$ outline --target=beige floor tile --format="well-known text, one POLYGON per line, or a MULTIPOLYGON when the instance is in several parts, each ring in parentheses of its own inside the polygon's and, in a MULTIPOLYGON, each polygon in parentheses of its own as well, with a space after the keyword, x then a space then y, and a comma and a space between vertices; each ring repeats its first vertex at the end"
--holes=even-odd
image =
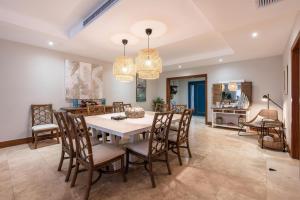
MULTIPOLYGON (((257 146, 257 136, 253 134, 249 136, 238 136, 236 131, 220 129, 214 129, 204 125, 202 118, 194 118, 191 124, 190 133, 190 143, 192 151, 192 158, 189 158, 186 150, 182 149, 182 156, 183 166, 179 166, 176 154, 170 153, 170 161, 173 175, 168 175, 165 164, 157 162, 154 166, 157 187, 153 189, 148 175, 143 167, 130 168, 128 175, 128 181, 124 183, 120 175, 105 175, 91 188, 90 199, 97 200, 151 200, 155 199, 172 200, 176 199, 205 200, 215 199, 220 200, 253 200, 300 199, 299 162, 290 158, 287 153, 270 151, 257 146), (268 171, 269 167, 278 171, 268 171)), ((66 183, 64 181, 69 160, 65 160, 61 173, 56 170, 60 158, 61 144, 50 145, 49 141, 45 146, 33 151, 28 145, 21 145, 0 150, 0 199, 29 200, 36 200, 46 199, 57 200, 82 199, 86 188, 86 173, 79 174, 75 187, 70 189, 70 182, 66 183)))

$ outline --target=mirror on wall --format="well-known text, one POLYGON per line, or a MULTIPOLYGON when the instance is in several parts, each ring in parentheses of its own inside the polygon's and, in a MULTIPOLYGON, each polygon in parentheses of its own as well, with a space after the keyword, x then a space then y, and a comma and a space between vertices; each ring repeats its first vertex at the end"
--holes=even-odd
POLYGON ((252 82, 240 81, 227 81, 221 83, 213 84, 212 90, 213 104, 215 106, 221 108, 219 107, 224 107, 247 108, 250 106, 252 99, 252 82))
POLYGON ((239 82, 232 82, 228 83, 222 83, 222 95, 221 93, 222 101, 224 102, 226 101, 234 103, 235 102, 239 101, 239 100, 241 96, 241 83, 239 82))

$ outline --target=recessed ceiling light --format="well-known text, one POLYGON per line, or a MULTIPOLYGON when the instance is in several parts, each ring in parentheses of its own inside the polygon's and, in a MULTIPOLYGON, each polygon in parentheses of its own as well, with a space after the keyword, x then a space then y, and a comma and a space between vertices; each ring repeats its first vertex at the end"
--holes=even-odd
POLYGON ((54 44, 54 42, 53 41, 49 41, 48 44, 49 46, 53 46, 54 44))
POLYGON ((252 38, 257 38, 258 34, 257 32, 254 32, 251 34, 252 38))
POLYGON ((223 59, 221 58, 217 61, 222 62, 223 62, 223 59))
POLYGON ((183 67, 180 65, 178 65, 178 68, 181 69, 183 67))

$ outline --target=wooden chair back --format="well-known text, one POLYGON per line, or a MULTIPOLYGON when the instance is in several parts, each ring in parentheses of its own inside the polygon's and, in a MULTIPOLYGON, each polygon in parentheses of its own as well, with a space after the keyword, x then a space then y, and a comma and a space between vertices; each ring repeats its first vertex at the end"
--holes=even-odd
POLYGON ((191 109, 185 109, 182 114, 179 124, 178 129, 177 139, 177 143, 183 143, 187 141, 188 141, 189 131, 189 129, 191 121, 193 110, 191 109))
POLYGON ((62 147, 71 154, 71 153, 75 152, 75 146, 73 146, 73 137, 74 137, 71 131, 71 129, 70 124, 69 124, 65 115, 66 114, 62 112, 58 112, 54 111, 54 115, 60 130, 62 143, 62 147))
POLYGON ((170 111, 170 107, 169 104, 156 104, 155 108, 155 112, 166 112, 170 111))
POLYGON ((176 105, 172 108, 175 110, 175 113, 180 114, 184 112, 187 107, 187 105, 178 105, 180 104, 176 105))
POLYGON ((132 105, 130 104, 123 104, 124 110, 125 110, 132 107, 132 105))
POLYGON ((52 124, 53 122, 53 115, 52 104, 35 104, 31 105, 32 122, 32 126, 39 125, 48 124, 52 124))
POLYGON ((88 114, 89 115, 101 115, 106 113, 105 110, 105 106, 101 105, 89 105, 87 106, 88 114))
POLYGON ((158 113, 155 113, 155 114, 150 134, 149 145, 149 157, 159 155, 164 152, 169 150, 168 149, 168 140, 169 130, 173 115, 173 112, 162 112, 158 113))
POLYGON ((76 158, 80 163, 86 167, 92 166, 94 165, 92 147, 86 123, 83 115, 78 115, 70 114, 69 112, 68 117, 72 128, 72 132, 73 132, 75 136, 76 150, 76 158))
POLYGON ((124 112, 124 103, 122 102, 113 102, 113 110, 115 113, 118 112, 124 112))

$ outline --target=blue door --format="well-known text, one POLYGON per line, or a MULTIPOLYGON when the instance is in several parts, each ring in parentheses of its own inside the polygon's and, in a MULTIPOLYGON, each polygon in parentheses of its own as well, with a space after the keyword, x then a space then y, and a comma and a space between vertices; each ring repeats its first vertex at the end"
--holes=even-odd
POLYGON ((193 115, 198 116, 205 116, 205 111, 206 111, 205 107, 206 103, 206 91, 205 81, 193 81, 188 83, 188 107, 194 110, 193 115))

